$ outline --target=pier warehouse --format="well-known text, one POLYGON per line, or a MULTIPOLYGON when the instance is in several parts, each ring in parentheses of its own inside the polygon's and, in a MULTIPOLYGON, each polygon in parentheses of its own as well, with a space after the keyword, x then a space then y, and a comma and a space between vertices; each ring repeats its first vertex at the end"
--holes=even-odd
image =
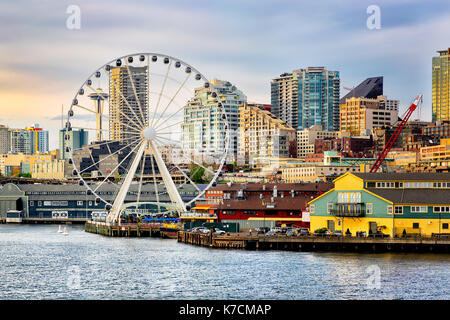
MULTIPOLYGON (((104 212, 105 202, 96 203, 95 195, 87 195, 85 187, 77 184, 64 184, 60 185, 42 184, 17 184, 8 183, 0 188, 0 218, 5 218, 7 210, 15 210, 20 211, 23 218, 36 221, 54 219, 67 219, 73 221, 85 221, 91 218, 93 213, 104 212)), ((142 210, 157 210, 155 190, 153 183, 149 183, 142 186, 140 201, 142 210)), ((117 186, 113 184, 103 184, 98 191, 100 197, 112 203, 117 192, 117 186)), ((183 200, 190 200, 199 193, 190 185, 179 185, 178 189, 183 200)), ((138 184, 132 184, 128 192, 125 203, 137 202, 138 184)), ((165 191, 164 185, 157 185, 160 203, 166 203, 170 202, 169 196, 165 191)), ((198 187, 205 187, 201 185, 198 187)))
POLYGON ((206 191, 206 199, 209 204, 215 204, 215 211, 220 222, 225 223, 239 223, 241 229, 260 227, 271 227, 283 225, 297 227, 309 227, 309 222, 308 218, 304 219, 303 212, 306 209, 308 201, 318 196, 331 189, 333 185, 330 183, 322 183, 310 183, 304 184, 296 183, 264 184, 258 183, 236 184, 220 185, 206 191))
POLYGON ((438 234, 450 234, 450 173, 352 173, 348 172, 334 180, 334 188, 309 202, 310 224, 311 232, 325 227, 330 231, 340 230, 344 234, 350 234, 354 236, 358 233, 366 233, 366 235, 375 235, 397 237, 412 235, 430 236, 438 234))

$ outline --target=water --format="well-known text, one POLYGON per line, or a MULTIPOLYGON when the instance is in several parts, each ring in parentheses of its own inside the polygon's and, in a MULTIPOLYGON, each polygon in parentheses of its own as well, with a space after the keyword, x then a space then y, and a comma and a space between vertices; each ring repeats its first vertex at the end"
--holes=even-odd
POLYGON ((450 255, 414 254, 371 254, 265 251, 215 250, 178 243, 174 240, 151 238, 109 238, 84 232, 83 226, 68 226, 69 236, 57 234, 58 225, 0 225, 0 299, 231 299, 449 299, 450 255), (380 271, 380 286, 376 284, 376 270, 380 271))

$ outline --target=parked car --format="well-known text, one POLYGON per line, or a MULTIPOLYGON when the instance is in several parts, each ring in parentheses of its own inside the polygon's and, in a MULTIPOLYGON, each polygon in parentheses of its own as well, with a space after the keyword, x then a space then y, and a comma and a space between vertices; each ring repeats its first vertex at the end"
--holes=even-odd
POLYGON ((295 234, 294 230, 292 229, 288 229, 286 232, 286 236, 294 236, 295 234))
POLYGON ((298 232, 298 236, 310 235, 310 233, 308 229, 306 228, 300 228, 298 232))
POLYGON ((343 234, 341 230, 336 230, 332 232, 333 235, 338 236, 342 236, 343 234))
POLYGON ((272 230, 269 231, 265 234, 268 236, 274 236, 275 234, 276 233, 272 230))
POLYGON ((273 231, 275 233, 281 233, 282 232, 282 228, 280 227, 274 227, 269 231, 273 231))
POLYGON ((219 228, 215 228, 214 233, 212 234, 217 235, 225 235, 226 233, 226 231, 218 229, 219 228))
POLYGON ((264 234, 270 231, 270 228, 268 227, 259 227, 261 228, 256 228, 257 233, 260 234, 264 234))

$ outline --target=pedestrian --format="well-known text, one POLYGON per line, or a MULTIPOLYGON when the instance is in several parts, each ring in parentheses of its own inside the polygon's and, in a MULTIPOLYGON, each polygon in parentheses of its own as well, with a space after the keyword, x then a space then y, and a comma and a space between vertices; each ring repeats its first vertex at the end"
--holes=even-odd
POLYGON ((249 235, 252 236, 252 229, 250 227, 249 231, 249 235))

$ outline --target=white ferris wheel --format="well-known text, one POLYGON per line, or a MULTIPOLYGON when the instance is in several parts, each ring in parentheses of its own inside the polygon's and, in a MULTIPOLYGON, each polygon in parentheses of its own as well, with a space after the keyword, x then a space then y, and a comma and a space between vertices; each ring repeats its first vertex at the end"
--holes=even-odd
POLYGON ((137 53, 114 59, 94 71, 84 82, 76 93, 68 112, 64 140, 74 139, 73 131, 88 133, 88 141, 82 148, 73 150, 68 144, 64 150, 68 157, 68 161, 73 167, 72 175, 78 179, 78 183, 85 186, 87 195, 95 197, 95 203, 104 207, 108 214, 106 222, 119 224, 124 210, 129 207, 140 208, 146 207, 142 194, 145 185, 153 185, 154 198, 153 207, 158 213, 182 213, 190 209, 191 205, 204 197, 206 190, 215 185, 227 157, 230 137, 226 111, 220 94, 198 70, 177 58, 155 53, 137 53), (184 200, 179 191, 183 185, 190 185, 195 194, 184 200), (112 187, 114 196, 107 198, 100 191, 105 186, 112 187), (137 197, 133 203, 125 201, 131 187, 137 197), (192 177, 197 173, 204 174, 200 182, 192 177), (160 201, 163 194, 171 201, 164 203, 160 201))

